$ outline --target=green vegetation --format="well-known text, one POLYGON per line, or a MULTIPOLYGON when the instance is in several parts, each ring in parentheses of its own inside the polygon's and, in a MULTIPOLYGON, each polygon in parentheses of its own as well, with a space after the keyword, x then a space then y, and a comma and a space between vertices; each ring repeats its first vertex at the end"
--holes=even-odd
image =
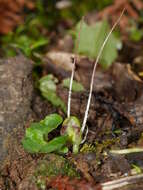
POLYGON ((132 169, 133 167, 132 172, 133 172, 137 174, 141 174, 142 172, 142 168, 136 165, 137 164, 132 164, 132 169))
MULTIPOLYGON (((102 22, 97 22, 95 26, 89 26, 85 23, 82 24, 82 28, 80 34, 80 38, 77 51, 80 54, 87 55, 87 56, 92 58, 96 58, 100 48, 103 43, 103 42, 105 39, 105 38, 109 32, 110 28, 108 23, 106 22, 108 21, 100 21, 102 22)), ((122 44, 119 38, 116 37, 115 34, 112 33, 110 37, 110 38, 105 46, 100 60, 100 64, 105 68, 107 68, 114 62, 117 57, 118 53, 117 52, 118 49, 121 49, 122 44)), ((79 32, 79 23, 76 28, 76 40, 79 32)))
POLYGON ((137 25, 135 23, 130 29, 130 39, 135 42, 139 42, 143 37, 143 28, 139 29, 137 25))
POLYGON ((92 1, 94 0, 87 0, 89 1, 84 0, 80 1, 75 0, 71 0, 71 6, 68 7, 64 9, 59 12, 61 17, 61 18, 68 19, 73 19, 71 20, 75 23, 79 20, 80 20, 82 16, 88 14, 86 13, 91 12, 95 10, 100 10, 109 5, 114 1, 112 0, 101 0, 103 1, 96 0, 92 1))
POLYGON ((79 175, 78 173, 73 167, 68 160, 67 160, 61 156, 60 155, 52 154, 48 154, 43 158, 45 159, 41 160, 38 162, 35 174, 35 176, 39 176, 39 175, 51 177, 59 175, 65 175, 71 177, 79 177, 79 175))
POLYGON ((58 79, 51 74, 47 75, 43 77, 39 80, 39 88, 43 97, 45 98, 55 106, 57 107, 61 107, 61 108, 65 113, 66 111, 66 107, 64 103, 61 98, 57 96, 56 91, 56 83, 58 83, 58 79))
MULTIPOLYGON (((39 62, 39 56, 37 59, 37 53, 43 54, 48 44, 50 44, 50 40, 47 34, 56 26, 59 21, 71 19, 74 25, 81 19, 81 17, 90 11, 95 10, 100 10, 112 3, 112 0, 104 0, 101 2, 97 0, 93 1, 91 0, 87 2, 86 0, 80 2, 75 0, 71 0, 71 4, 68 8, 59 9, 55 6, 57 1, 46 1, 36 0, 35 5, 35 9, 31 13, 27 13, 27 16, 24 23, 16 28, 16 30, 9 33, 1 37, 2 44, 2 48, 4 55, 8 57, 11 56, 15 56, 17 52, 21 51, 25 55, 33 59, 36 63, 39 62)), ((98 25, 94 28, 95 27, 90 27, 85 25, 81 37, 80 45, 78 53, 84 54, 90 57, 96 58, 96 53, 98 50, 100 45, 104 39, 105 36, 108 31, 109 27, 107 23, 96 24, 98 25), (101 34, 100 40, 96 41, 99 37, 95 37, 98 29, 101 34), (88 37, 86 42, 82 36, 86 35, 86 37, 88 32, 88 37), (90 43, 92 38, 93 42, 94 40, 94 45, 92 42, 90 47, 85 46, 90 43), (95 47, 96 42, 98 47, 95 47)), ((110 48, 110 54, 108 51, 104 53, 102 63, 103 66, 108 67, 115 59, 117 55, 116 49, 119 44, 119 40, 111 36, 110 42, 107 46, 107 49, 110 48), (115 46, 113 45, 115 42, 115 46)))
POLYGON ((73 177, 80 178, 80 175, 73 166, 70 162, 61 156, 54 154, 47 154, 43 159, 43 160, 38 161, 34 176, 35 177, 35 181, 37 185, 40 189, 46 189, 46 182, 47 178, 50 179, 52 177, 61 175, 63 176, 67 176, 73 178, 73 177))
MULTIPOLYGON (((48 37, 42 34, 41 35, 40 27, 42 27, 39 20, 37 18, 30 20, 28 19, 26 23, 18 27, 15 32, 12 32, 2 37, 2 48, 6 56, 13 56, 17 54, 15 53, 19 50, 23 53, 28 57, 34 58, 36 54, 34 53, 43 53, 44 47, 48 45, 49 41, 48 37)), ((99 49, 105 38, 105 37, 109 30, 109 26, 107 22, 106 21, 97 22, 95 26, 89 26, 85 23, 83 23, 83 24, 80 36, 79 47, 77 51, 80 54, 87 55, 87 56, 92 58, 96 58, 99 49)), ((112 64, 113 62, 117 57, 117 50, 121 48, 122 44, 119 38, 118 36, 118 38, 113 34, 112 34, 103 52, 103 54, 101 58, 101 65, 106 68, 112 64)), ((132 29, 131 38, 135 40, 141 39, 142 35, 140 30, 135 30, 135 28, 132 29)), ((75 35, 77 38, 77 36, 79 32, 79 23, 76 28, 76 32, 75 35)))
POLYGON ((57 137, 49 141, 48 140, 48 134, 58 127, 62 122, 63 120, 61 116, 57 114, 52 114, 48 116, 43 120, 38 123, 32 123, 29 128, 26 129, 26 133, 24 138, 22 142, 24 149, 31 153, 46 153, 62 151, 65 145, 67 140, 67 136, 65 135, 57 137))
MULTIPOLYGON (((69 18, 71 22, 69 26, 70 26, 72 30, 79 19, 88 12, 94 10, 99 10, 112 3, 112 0, 96 1, 86 1, 86 0, 79 2, 75 0, 71 0, 71 5, 60 10, 56 7, 56 3, 43 1, 37 0, 36 3, 36 8, 34 12, 28 16, 25 23, 17 28, 15 32, 12 32, 7 35, 2 37, 2 50, 8 55, 14 55, 20 49, 25 55, 33 59, 38 53, 42 54, 47 47, 51 42, 52 37, 48 36, 54 27, 55 34, 66 32, 66 27, 61 26, 55 30, 55 27, 57 23, 63 20, 68 21, 69 18)), ((71 145, 73 153, 79 153, 80 145, 83 140, 83 137, 85 126, 81 126, 78 118, 70 115, 63 121, 62 117, 57 114, 51 114, 41 121, 36 123, 32 123, 29 128, 26 129, 26 133, 22 143, 24 147, 28 152, 35 153, 51 153, 49 152, 67 153, 71 145), (61 131, 61 135, 50 140, 48 135, 60 125, 62 125, 61 131)), ((80 26, 79 22, 75 27, 76 31, 72 32, 74 39, 75 45, 79 39, 77 51, 76 53, 81 54, 93 59, 97 58, 100 49, 106 37, 110 30, 110 26, 106 20, 97 22, 94 26, 89 26, 84 22, 79 33, 80 26), (77 38, 80 32, 80 39, 77 38)), ((38 81, 38 87, 43 97, 56 107, 60 107, 65 114, 67 110, 66 106, 62 99, 58 96, 56 91, 57 89, 58 79, 51 74, 44 76, 38 81)), ((118 51, 123 46, 118 33, 113 32, 110 36, 110 38, 104 47, 102 55, 99 61, 103 68, 108 68, 116 59, 118 55, 118 51)), ((142 37, 142 30, 137 26, 130 29, 131 34, 130 37, 133 41, 139 41, 142 37)), ((81 84, 73 80, 72 91, 80 92, 85 90, 81 84)), ((61 81, 64 88, 69 88, 70 84, 70 79, 68 78, 61 81)), ((86 150, 95 148, 91 146, 85 146, 82 151, 86 150)))
POLYGON ((72 117, 65 119, 62 125, 61 133, 62 135, 53 139, 49 141, 48 136, 48 134, 54 130, 61 124, 63 120, 61 116, 57 114, 50 114, 43 120, 42 120, 38 123, 31 123, 30 128, 29 126, 26 130, 25 136, 22 142, 24 149, 31 153, 46 153, 55 152, 62 153, 66 153, 68 152, 68 148, 66 146, 67 143, 70 143, 70 145, 73 145, 73 153, 78 153, 79 149, 79 145, 81 144, 82 138, 82 134, 80 130, 80 124, 79 120, 75 117, 72 117))
MULTIPOLYGON (((61 152, 65 153, 68 152, 67 143, 72 147, 73 153, 78 153, 80 144, 85 140, 88 132, 88 126, 84 139, 83 136, 86 125, 88 114, 90 99, 89 99, 85 113, 86 113, 84 118, 82 128, 78 119, 78 118, 74 116, 70 116, 70 102, 71 100, 70 95, 72 89, 69 90, 68 106, 68 110, 67 117, 64 121, 62 125, 61 132, 61 136, 55 138, 48 142, 48 135, 52 130, 56 128, 62 123, 62 119, 60 115, 55 114, 47 116, 45 119, 38 123, 32 124, 26 131, 26 135, 23 141, 23 145, 26 150, 33 153, 36 152, 46 153, 55 152, 61 152)), ((98 57, 97 62, 100 55, 99 51, 102 46, 106 45, 104 49, 103 55, 101 60, 104 60, 106 64, 102 64, 105 67, 109 66, 116 57, 117 51, 116 53, 117 39, 109 32, 113 30, 106 31, 108 30, 108 25, 106 21, 97 23, 95 27, 89 26, 83 23, 83 28, 78 34, 80 33, 80 40, 78 46, 78 52, 81 53, 82 52, 89 53, 91 57, 96 55, 98 57), (114 38, 114 43, 109 42, 105 41, 109 38, 110 34, 112 41, 114 38), (112 55, 107 54, 110 49, 111 51, 114 47, 114 51, 112 55), (87 49, 92 42, 91 48, 87 49), (105 35, 107 31, 109 35, 105 35), (98 39, 100 43, 98 45, 98 39), (99 46, 99 49, 96 48, 99 46), (90 36, 88 35, 93 34, 90 36), (84 37, 87 36, 87 38, 84 37), (105 39, 106 36, 106 40, 105 39)), ((61 108, 65 111, 63 103, 60 98, 56 94, 56 83, 59 81, 52 75, 48 75, 43 77, 39 80, 39 88, 43 96, 50 101, 53 105, 62 107, 61 108)), ((74 86, 72 86, 75 91, 79 90, 83 90, 82 86, 74 81, 74 86)), ((63 83, 64 86, 69 87, 70 80, 66 79, 63 83)), ((74 79, 71 76, 71 85, 74 79)), ((74 70, 72 70, 72 74, 74 75, 74 70)), ((118 24, 119 20, 115 23, 118 24)), ((93 70, 93 76, 95 71, 93 70)), ((77 26, 77 31, 79 28, 77 26)))
MULTIPOLYGON (((77 92, 81 92, 85 90, 82 84, 74 80, 73 79, 72 90, 72 91, 77 92)), ((63 87, 65 87, 69 89, 70 83, 70 78, 67 78, 62 81, 63 87)))
POLYGON ((71 117, 65 119, 62 125, 62 130, 61 128, 62 134, 62 135, 66 135, 68 136, 68 140, 73 146, 73 153, 76 153, 74 154, 78 153, 80 144, 81 144, 82 140, 82 135, 80 122, 77 117, 73 116, 69 116, 71 117))
POLYGON ((85 153, 96 152, 97 151, 96 147, 92 144, 85 143, 81 149, 80 150, 81 153, 85 153))
POLYGON ((57 114, 50 114, 43 120, 42 120, 38 123, 31 123, 30 127, 27 128, 26 131, 24 139, 22 141, 23 146, 25 150, 31 153, 47 153, 54 152, 63 153, 67 153, 68 151, 67 143, 68 143, 73 146, 73 153, 78 153, 79 149, 79 145, 81 144, 82 138, 82 134, 80 128, 80 124, 79 120, 75 117, 71 116, 70 118, 65 119, 62 125, 61 134, 61 136, 55 138, 49 141, 48 136, 48 134, 54 130, 61 124, 63 120, 61 116, 57 114))
POLYGON ((28 57, 30 57, 34 56, 34 53, 37 52, 41 51, 44 46, 48 44, 48 38, 40 33, 40 28, 39 30, 40 24, 37 20, 31 19, 33 20, 26 20, 28 21, 24 24, 19 26, 14 32, 10 32, 10 33, 2 37, 2 48, 6 56, 15 56, 18 49, 24 54, 28 57))

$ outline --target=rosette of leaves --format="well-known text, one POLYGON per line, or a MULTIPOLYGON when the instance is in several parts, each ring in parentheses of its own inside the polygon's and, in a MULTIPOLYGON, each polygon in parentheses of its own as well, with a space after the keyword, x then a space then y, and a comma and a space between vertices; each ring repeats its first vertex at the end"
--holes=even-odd
POLYGON ((41 153, 60 152, 64 152, 64 153, 68 151, 68 149, 66 146, 67 139, 67 135, 63 135, 58 137, 56 137, 49 141, 48 136, 48 134, 54 130, 61 124, 63 120, 61 116, 57 114, 51 114, 47 116, 46 116, 44 120, 42 120, 39 122, 35 123, 31 123, 30 127, 27 128, 26 131, 24 139, 22 141, 23 146, 25 150, 31 153, 41 153))
POLYGON ((80 122, 77 117, 71 116, 70 117, 65 119, 64 122, 61 116, 57 114, 51 114, 47 116, 44 119, 39 122, 31 123, 30 127, 26 128, 26 131, 24 139, 22 141, 23 146, 25 150, 31 153, 49 153, 53 152, 62 153, 67 153, 68 151, 67 143, 71 146, 73 147, 73 153, 78 153, 80 144, 82 140, 82 136, 80 122), (61 131, 61 136, 56 137, 49 141, 48 137, 49 133, 56 129, 61 123, 62 125, 61 131))

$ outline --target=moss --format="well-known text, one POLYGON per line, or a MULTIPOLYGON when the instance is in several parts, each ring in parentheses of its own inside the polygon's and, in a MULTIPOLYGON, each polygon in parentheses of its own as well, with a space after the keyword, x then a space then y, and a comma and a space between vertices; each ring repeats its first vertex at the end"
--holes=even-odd
POLYGON ((64 176, 75 177, 80 178, 80 176, 79 174, 71 163, 67 160, 61 156, 53 154, 47 154, 42 160, 38 161, 37 166, 35 172, 35 178, 37 186, 42 190, 46 189, 46 180, 51 178, 52 177, 60 175, 64 176))
POLYGON ((101 154, 99 153, 103 152, 104 149, 109 148, 116 144, 117 143, 119 143, 119 138, 111 138, 113 139, 108 139, 101 141, 103 142, 95 141, 95 143, 91 144, 85 143, 80 150, 81 153, 85 153, 96 152, 97 154, 101 154))
POLYGON ((96 147, 95 146, 91 144, 85 143, 80 150, 81 153, 85 153, 96 152, 96 147))
POLYGON ((46 190, 46 179, 44 175, 44 177, 42 176, 38 176, 36 180, 37 187, 41 190, 46 190))

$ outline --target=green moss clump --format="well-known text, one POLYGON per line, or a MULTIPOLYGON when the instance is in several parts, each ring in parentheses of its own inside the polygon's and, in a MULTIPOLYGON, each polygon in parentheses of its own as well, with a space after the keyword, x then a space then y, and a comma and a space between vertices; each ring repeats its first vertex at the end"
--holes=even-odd
POLYGON ((96 152, 96 149, 95 145, 90 144, 86 143, 85 143, 80 150, 81 153, 85 153, 96 152))
POLYGON ((80 174, 79 174, 71 163, 67 160, 61 156, 53 154, 47 154, 42 160, 38 161, 37 166, 35 172, 35 178, 37 186, 42 190, 45 190, 46 188, 46 182, 47 178, 50 179, 52 177, 60 175, 64 176, 68 176, 72 178, 74 177, 79 178, 80 178, 80 174))

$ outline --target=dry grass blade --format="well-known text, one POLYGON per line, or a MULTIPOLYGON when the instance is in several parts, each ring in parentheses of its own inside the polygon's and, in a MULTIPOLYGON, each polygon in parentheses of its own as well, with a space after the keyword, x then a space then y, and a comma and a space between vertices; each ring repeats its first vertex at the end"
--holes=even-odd
POLYGON ((140 175, 131 176, 115 180, 103 183, 102 184, 102 190, 111 190, 123 187, 124 186, 134 184, 138 182, 139 181, 141 182, 143 179, 143 174, 138 174, 140 175))

